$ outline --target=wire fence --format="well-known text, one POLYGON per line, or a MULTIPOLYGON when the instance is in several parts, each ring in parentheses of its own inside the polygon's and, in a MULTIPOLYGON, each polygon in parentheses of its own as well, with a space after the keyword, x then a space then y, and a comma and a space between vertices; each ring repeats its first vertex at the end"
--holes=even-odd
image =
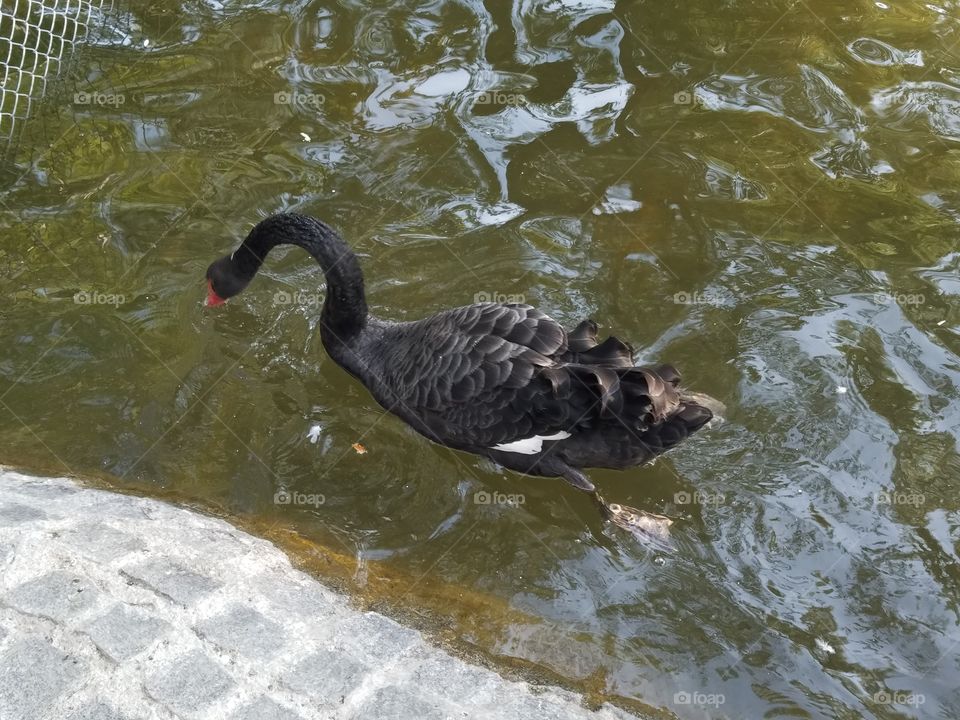
POLYGON ((113 9, 114 0, 2 0, 0 7, 0 156, 14 146, 18 134, 40 100, 47 94, 50 84, 63 73, 76 49, 91 37, 103 24, 105 19, 113 9))

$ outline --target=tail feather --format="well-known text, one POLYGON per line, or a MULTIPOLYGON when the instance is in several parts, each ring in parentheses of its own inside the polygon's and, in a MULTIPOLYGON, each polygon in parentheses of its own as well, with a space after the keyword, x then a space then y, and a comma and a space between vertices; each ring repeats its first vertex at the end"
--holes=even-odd
POLYGON ((576 327, 568 336, 569 361, 592 365, 600 365, 619 368, 628 368, 633 366, 633 347, 612 335, 602 342, 597 341, 597 326, 593 321, 585 320, 576 327))
POLYGON ((578 353, 578 361, 588 364, 594 364, 620 368, 628 368, 634 365, 633 356, 634 352, 631 346, 615 337, 611 336, 601 343, 584 352, 578 353))
POLYGON ((585 352, 598 345, 597 338, 598 327, 596 323, 589 319, 583 321, 572 331, 568 335, 568 348, 574 353, 585 352))
POLYGON ((591 390, 592 402, 600 405, 599 422, 614 421, 636 433, 639 443, 649 448, 652 457, 677 445, 710 421, 721 404, 707 396, 687 392, 680 387, 681 376, 674 366, 642 367, 634 365, 632 347, 612 336, 598 343, 596 324, 586 319, 568 335, 568 352, 564 364, 545 370, 544 375, 550 379, 555 398, 567 398, 570 402, 576 394, 582 397, 585 386, 591 390))

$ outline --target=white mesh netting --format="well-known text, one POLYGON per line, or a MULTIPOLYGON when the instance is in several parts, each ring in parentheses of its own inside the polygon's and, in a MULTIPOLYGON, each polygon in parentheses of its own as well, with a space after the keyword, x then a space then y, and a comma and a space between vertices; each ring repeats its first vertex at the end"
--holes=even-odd
POLYGON ((0 149, 11 143, 34 105, 46 93, 48 80, 55 78, 62 72, 76 45, 83 42, 113 6, 112 0, 3 0, 0 4, 0 149))

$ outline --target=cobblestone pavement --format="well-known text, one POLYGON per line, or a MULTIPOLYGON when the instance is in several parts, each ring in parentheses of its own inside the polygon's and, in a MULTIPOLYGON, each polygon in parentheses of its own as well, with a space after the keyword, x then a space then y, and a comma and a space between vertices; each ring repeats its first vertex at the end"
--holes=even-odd
POLYGON ((622 720, 633 716, 609 705, 593 713, 584 708, 577 695, 555 688, 539 689, 469 664, 427 643, 421 635, 379 614, 352 609, 345 598, 295 569, 281 550, 220 520, 158 501, 84 488, 64 479, 36 478, 0 470, 0 720, 258 720, 383 719, 438 720, 446 718, 622 720))

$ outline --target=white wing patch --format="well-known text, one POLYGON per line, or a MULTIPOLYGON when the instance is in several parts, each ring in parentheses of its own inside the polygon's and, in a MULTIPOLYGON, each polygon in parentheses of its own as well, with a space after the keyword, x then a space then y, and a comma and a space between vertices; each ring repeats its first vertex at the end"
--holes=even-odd
POLYGON ((565 431, 561 431, 552 435, 546 436, 541 436, 537 435, 532 437, 506 443, 495 445, 492 449, 520 454, 530 455, 538 453, 542 450, 543 441, 548 440, 562 440, 570 437, 570 433, 565 431))

